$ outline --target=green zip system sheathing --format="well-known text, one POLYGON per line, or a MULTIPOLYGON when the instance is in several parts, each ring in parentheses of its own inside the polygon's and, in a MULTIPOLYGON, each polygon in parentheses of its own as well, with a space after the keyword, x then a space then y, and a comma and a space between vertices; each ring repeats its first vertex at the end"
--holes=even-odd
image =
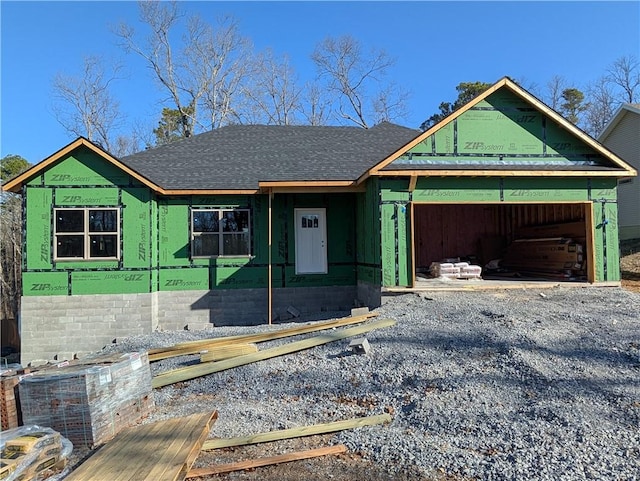
MULTIPOLYGON (((24 295, 128 294, 167 291, 266 288, 268 272, 268 197, 264 195, 201 195, 170 197, 158 196, 96 155, 84 149, 79 149, 30 181, 25 189, 25 218, 24 295), (74 207, 115 208, 119 211, 120 255, 119 260, 54 260, 54 208, 70 208, 74 207), (219 209, 248 209, 250 213, 251 233, 251 256, 194 258, 190 254, 191 210, 208 207, 219 209)), ((352 286, 356 284, 356 208, 369 211, 363 203, 358 204, 356 194, 283 194, 274 196, 272 220, 272 279, 274 288, 333 286, 352 286), (327 215, 328 274, 324 275, 296 275, 295 268, 294 208, 325 207, 327 215)), ((375 258, 377 249, 372 245, 365 260, 369 267, 380 263, 375 258)), ((368 222, 380 222, 371 213, 368 222)))
POLYGON ((424 167, 445 166, 449 168, 457 166, 529 166, 534 169, 579 165, 598 166, 607 164, 605 158, 580 139, 534 108, 523 99, 508 91, 498 90, 448 123, 390 164, 390 168, 411 166, 424 167))
MULTIPOLYGON (((478 218, 463 216, 463 206, 484 205, 497 206, 496 225, 482 228, 488 232, 512 236, 518 227, 557 222, 581 221, 588 227, 584 206, 590 210, 593 218, 593 230, 595 262, 595 281, 619 281, 618 257, 616 179, 583 178, 456 177, 418 177, 414 191, 409 193, 409 179, 380 179, 380 191, 382 276, 384 286, 408 286, 412 285, 411 244, 411 207, 413 203, 417 217, 421 205, 438 205, 461 206, 456 210, 449 210, 457 214, 448 220, 449 224, 457 223, 463 226, 456 235, 465 236, 464 224, 470 225, 467 231, 473 231, 473 224, 482 221, 478 218)), ((436 237, 435 242, 444 242, 436 238, 443 233, 437 231, 424 234, 436 237)))
POLYGON ((367 184, 366 192, 357 194, 357 204, 356 227, 357 231, 356 242, 357 279, 362 282, 374 285, 380 286, 382 281, 381 278, 380 236, 377 234, 381 232, 380 225, 380 212, 376 207, 379 203, 379 182, 377 178, 371 178, 367 184))

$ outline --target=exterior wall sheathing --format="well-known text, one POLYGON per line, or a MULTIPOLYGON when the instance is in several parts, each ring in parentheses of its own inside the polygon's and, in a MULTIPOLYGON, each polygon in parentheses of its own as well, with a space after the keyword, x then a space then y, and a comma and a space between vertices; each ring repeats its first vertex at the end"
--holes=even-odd
POLYGON ((411 286, 413 273, 411 235, 411 211, 422 205, 458 206, 457 217, 447 219, 448 224, 458 224, 457 233, 430 232, 425 234, 436 238, 436 242, 445 243, 444 235, 463 235, 474 230, 471 225, 465 230, 465 225, 479 222, 478 218, 461 216, 463 206, 483 205, 498 206, 489 232, 507 236, 511 241, 518 227, 574 221, 583 221, 587 229, 588 220, 585 215, 585 205, 590 210, 593 220, 593 230, 595 261, 595 282, 620 281, 617 224, 616 179, 566 178, 436 178, 418 178, 414 191, 409 193, 409 178, 381 179, 379 203, 381 213, 382 263, 383 287, 411 286))
MULTIPOLYGON (((60 354, 72 343, 79 352, 97 350, 118 337, 161 329, 199 329, 228 324, 259 324, 267 321, 268 251, 268 199, 266 195, 162 197, 157 195, 88 150, 80 148, 28 182, 23 192, 25 197, 25 238, 23 264, 23 306, 21 314, 22 362, 60 354), (120 210, 120 260, 87 260, 61 261, 54 258, 53 216, 55 207, 111 207, 120 210), (250 209, 252 236, 251 257, 192 258, 190 251, 190 208, 216 207, 250 209)), ((358 210, 366 210, 367 199, 358 199, 355 194, 280 194, 274 196, 272 207, 272 263, 273 307, 275 314, 286 318, 287 307, 292 306, 301 312, 350 309, 358 297, 357 280, 360 268, 371 269, 377 265, 375 244, 369 247, 361 262, 357 257, 358 210), (294 208, 323 207, 327 215, 328 274, 323 275, 297 275, 295 271, 294 208)), ((375 225, 380 220, 372 214, 366 222, 375 225)), ((369 278, 375 283, 375 274, 368 270, 369 278)))

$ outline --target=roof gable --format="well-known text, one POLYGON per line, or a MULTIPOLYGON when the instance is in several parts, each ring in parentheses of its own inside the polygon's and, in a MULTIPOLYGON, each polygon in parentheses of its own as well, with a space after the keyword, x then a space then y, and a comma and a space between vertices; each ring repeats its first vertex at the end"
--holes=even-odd
POLYGON ((157 186, 141 175, 112 156, 106 151, 83 137, 75 140, 42 161, 15 177, 5 182, 2 186, 3 191, 19 192, 23 184, 34 182, 37 177, 41 175, 45 176, 48 183, 53 184, 58 183, 66 185, 102 185, 111 181, 116 177, 130 175, 141 183, 157 191, 157 186), (63 160, 73 164, 74 175, 69 173, 69 165, 61 167, 63 160), (92 162, 92 156, 96 156, 105 162, 98 163, 92 162))
POLYGON ((486 91, 394 153, 363 176, 361 181, 369 175, 407 175, 411 172, 415 175, 458 175, 542 175, 588 175, 592 176, 609 175, 621 176, 636 175, 635 170, 614 154, 509 79, 505 77, 486 91))

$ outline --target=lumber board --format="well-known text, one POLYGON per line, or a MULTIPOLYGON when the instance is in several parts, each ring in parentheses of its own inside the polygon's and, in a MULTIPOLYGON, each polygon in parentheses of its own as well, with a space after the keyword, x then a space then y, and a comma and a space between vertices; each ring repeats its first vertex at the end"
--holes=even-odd
POLYGON ((252 343, 245 343, 241 344, 233 344, 226 346, 215 346, 206 351, 201 352, 200 357, 200 362, 218 361, 247 354, 253 353, 258 351, 257 345, 252 343))
POLYGON ((364 315, 323 322, 259 333, 206 339, 175 344, 174 346, 163 348, 156 348, 148 351, 150 361, 156 361, 172 357, 191 354, 196 354, 203 350, 226 345, 242 343, 253 343, 269 341, 297 335, 340 327, 353 324, 361 323, 373 317, 377 316, 377 313, 369 313, 364 315))
POLYGON ((176 481, 184 479, 196 458, 211 428, 211 424, 217 419, 217 411, 212 413, 201 413, 140 426, 124 430, 66 477, 65 481, 176 481))
POLYGON ((190 478, 228 473, 243 470, 272 465, 313 458, 327 455, 340 454, 347 452, 347 447, 343 444, 331 446, 289 453, 275 456, 217 465, 211 467, 191 469, 187 474, 186 479, 190 478))
POLYGON ((156 388, 179 382, 188 380, 263 360, 300 351, 332 342, 363 334, 372 330, 395 325, 396 321, 392 319, 382 319, 361 326, 357 326, 290 343, 253 353, 215 362, 202 363, 165 372, 155 376, 152 380, 152 387, 156 388))
POLYGON ((335 432, 362 427, 387 423, 391 422, 391 416, 387 413, 383 414, 313 425, 274 431, 241 437, 229 438, 212 439, 205 441, 201 449, 206 451, 229 447, 233 447, 281 440, 335 432))

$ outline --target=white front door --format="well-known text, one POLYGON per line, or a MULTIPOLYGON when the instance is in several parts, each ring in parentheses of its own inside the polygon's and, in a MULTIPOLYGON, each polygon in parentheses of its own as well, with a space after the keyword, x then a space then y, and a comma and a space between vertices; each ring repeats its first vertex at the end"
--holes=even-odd
POLYGON ((326 221, 326 211, 323 207, 314 209, 295 209, 295 219, 296 225, 295 232, 296 274, 306 274, 327 273, 326 221))

